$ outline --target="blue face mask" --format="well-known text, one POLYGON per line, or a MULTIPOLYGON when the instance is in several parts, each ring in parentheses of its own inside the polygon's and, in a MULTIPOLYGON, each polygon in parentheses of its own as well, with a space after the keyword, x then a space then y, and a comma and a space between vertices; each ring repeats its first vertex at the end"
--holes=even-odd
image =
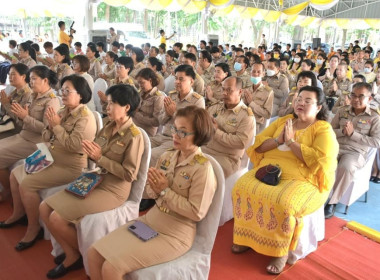
POLYGON ((242 68, 242 64, 237 62, 235 62, 234 67, 235 71, 240 71, 242 68))
POLYGON ((261 77, 252 77, 251 75, 250 79, 253 84, 256 85, 260 82, 261 82, 261 77))

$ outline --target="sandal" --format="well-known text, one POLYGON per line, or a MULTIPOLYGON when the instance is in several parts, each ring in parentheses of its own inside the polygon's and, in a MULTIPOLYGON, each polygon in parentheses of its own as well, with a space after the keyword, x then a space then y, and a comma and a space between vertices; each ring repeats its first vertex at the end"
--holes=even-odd
POLYGON ((250 247, 241 245, 233 244, 231 247, 231 252, 235 254, 240 254, 245 252, 250 249, 250 247))
POLYGON ((288 258, 287 254, 286 256, 280 257, 273 257, 269 264, 266 268, 267 272, 270 274, 276 275, 280 274, 283 270, 286 264, 288 258))

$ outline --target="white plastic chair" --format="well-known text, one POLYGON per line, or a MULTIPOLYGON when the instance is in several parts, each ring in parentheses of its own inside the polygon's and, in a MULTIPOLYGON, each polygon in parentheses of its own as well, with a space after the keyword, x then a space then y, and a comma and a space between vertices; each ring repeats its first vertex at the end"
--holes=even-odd
MULTIPOLYGON (((360 169, 355 172, 353 180, 346 191, 343 195, 339 202, 340 203, 346 206, 344 214, 347 214, 348 208, 364 194, 367 195, 369 188, 369 180, 371 175, 372 167, 377 152, 377 148, 370 148, 367 154, 366 161, 365 165, 360 169)), ((367 196, 365 196, 365 202, 367 202, 367 196)))
POLYGON ((102 113, 102 107, 99 96, 98 95, 98 91, 101 91, 105 93, 108 87, 107 83, 104 79, 100 78, 99 78, 95 81, 94 85, 94 89, 92 94, 92 98, 95 104, 95 107, 96 111, 102 113))
POLYGON ((205 218, 197 224, 197 233, 192 248, 182 256, 172 261, 149 267, 135 271, 125 275, 124 280, 135 280, 139 279, 143 280, 150 279, 162 280, 175 279, 189 279, 204 280, 208 279, 211 257, 211 253, 217 232, 219 219, 223 205, 223 199, 225 191, 224 184, 225 183, 223 170, 217 161, 209 155, 206 155, 210 161, 217 179, 217 188, 211 205, 205 218))
MULTIPOLYGON (((221 215, 219 223, 219 226, 221 226, 225 223, 233 218, 233 209, 231 193, 234 186, 237 180, 249 170, 249 165, 250 161, 245 151, 244 154, 241 160, 241 162, 240 169, 234 173, 229 176, 225 181, 225 192, 223 206, 221 215)), ((256 137, 252 137, 252 138, 249 145, 247 146, 249 147, 253 145, 256 137)))
POLYGON ((175 89, 175 77, 172 75, 171 75, 167 77, 164 82, 165 84, 164 92, 167 94, 171 91, 175 89))

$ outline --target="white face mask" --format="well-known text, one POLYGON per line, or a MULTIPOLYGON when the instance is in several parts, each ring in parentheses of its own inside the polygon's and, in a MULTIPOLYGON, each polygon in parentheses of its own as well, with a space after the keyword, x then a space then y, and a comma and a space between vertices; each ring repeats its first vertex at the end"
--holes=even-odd
POLYGON ((367 67, 365 68, 364 69, 365 74, 366 73, 370 73, 371 71, 371 69, 367 67))
POLYGON ((268 69, 267 72, 267 76, 271 77, 275 75, 276 74, 275 70, 268 69))
POLYGON ((297 63, 299 63, 301 59, 296 57, 295 59, 294 57, 294 62, 297 63))
POLYGON ((322 65, 323 64, 323 60, 319 59, 317 59, 317 65, 322 65))

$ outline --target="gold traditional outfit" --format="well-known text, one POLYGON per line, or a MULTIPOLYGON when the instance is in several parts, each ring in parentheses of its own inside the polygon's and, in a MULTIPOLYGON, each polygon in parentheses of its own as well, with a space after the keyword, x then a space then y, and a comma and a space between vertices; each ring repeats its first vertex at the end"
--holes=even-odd
POLYGON ((293 115, 288 115, 275 121, 256 138, 254 145, 247 149, 247 153, 254 165, 254 169, 248 172, 237 181, 232 192, 234 208, 234 226, 233 239, 235 244, 248 246, 259 253, 275 257, 281 257, 287 255, 288 251, 296 248, 298 239, 303 226, 303 217, 319 209, 327 199, 335 178, 335 171, 337 166, 338 142, 330 124, 324 121, 318 121, 306 129, 296 131, 295 136, 296 141, 300 143, 302 153, 305 163, 299 160, 291 150, 285 144, 264 153, 259 153, 255 151, 265 140, 279 136, 288 118, 294 118, 293 115), (255 176, 257 169, 270 164, 278 164, 282 170, 280 183, 276 186, 267 185, 258 180, 255 176))

